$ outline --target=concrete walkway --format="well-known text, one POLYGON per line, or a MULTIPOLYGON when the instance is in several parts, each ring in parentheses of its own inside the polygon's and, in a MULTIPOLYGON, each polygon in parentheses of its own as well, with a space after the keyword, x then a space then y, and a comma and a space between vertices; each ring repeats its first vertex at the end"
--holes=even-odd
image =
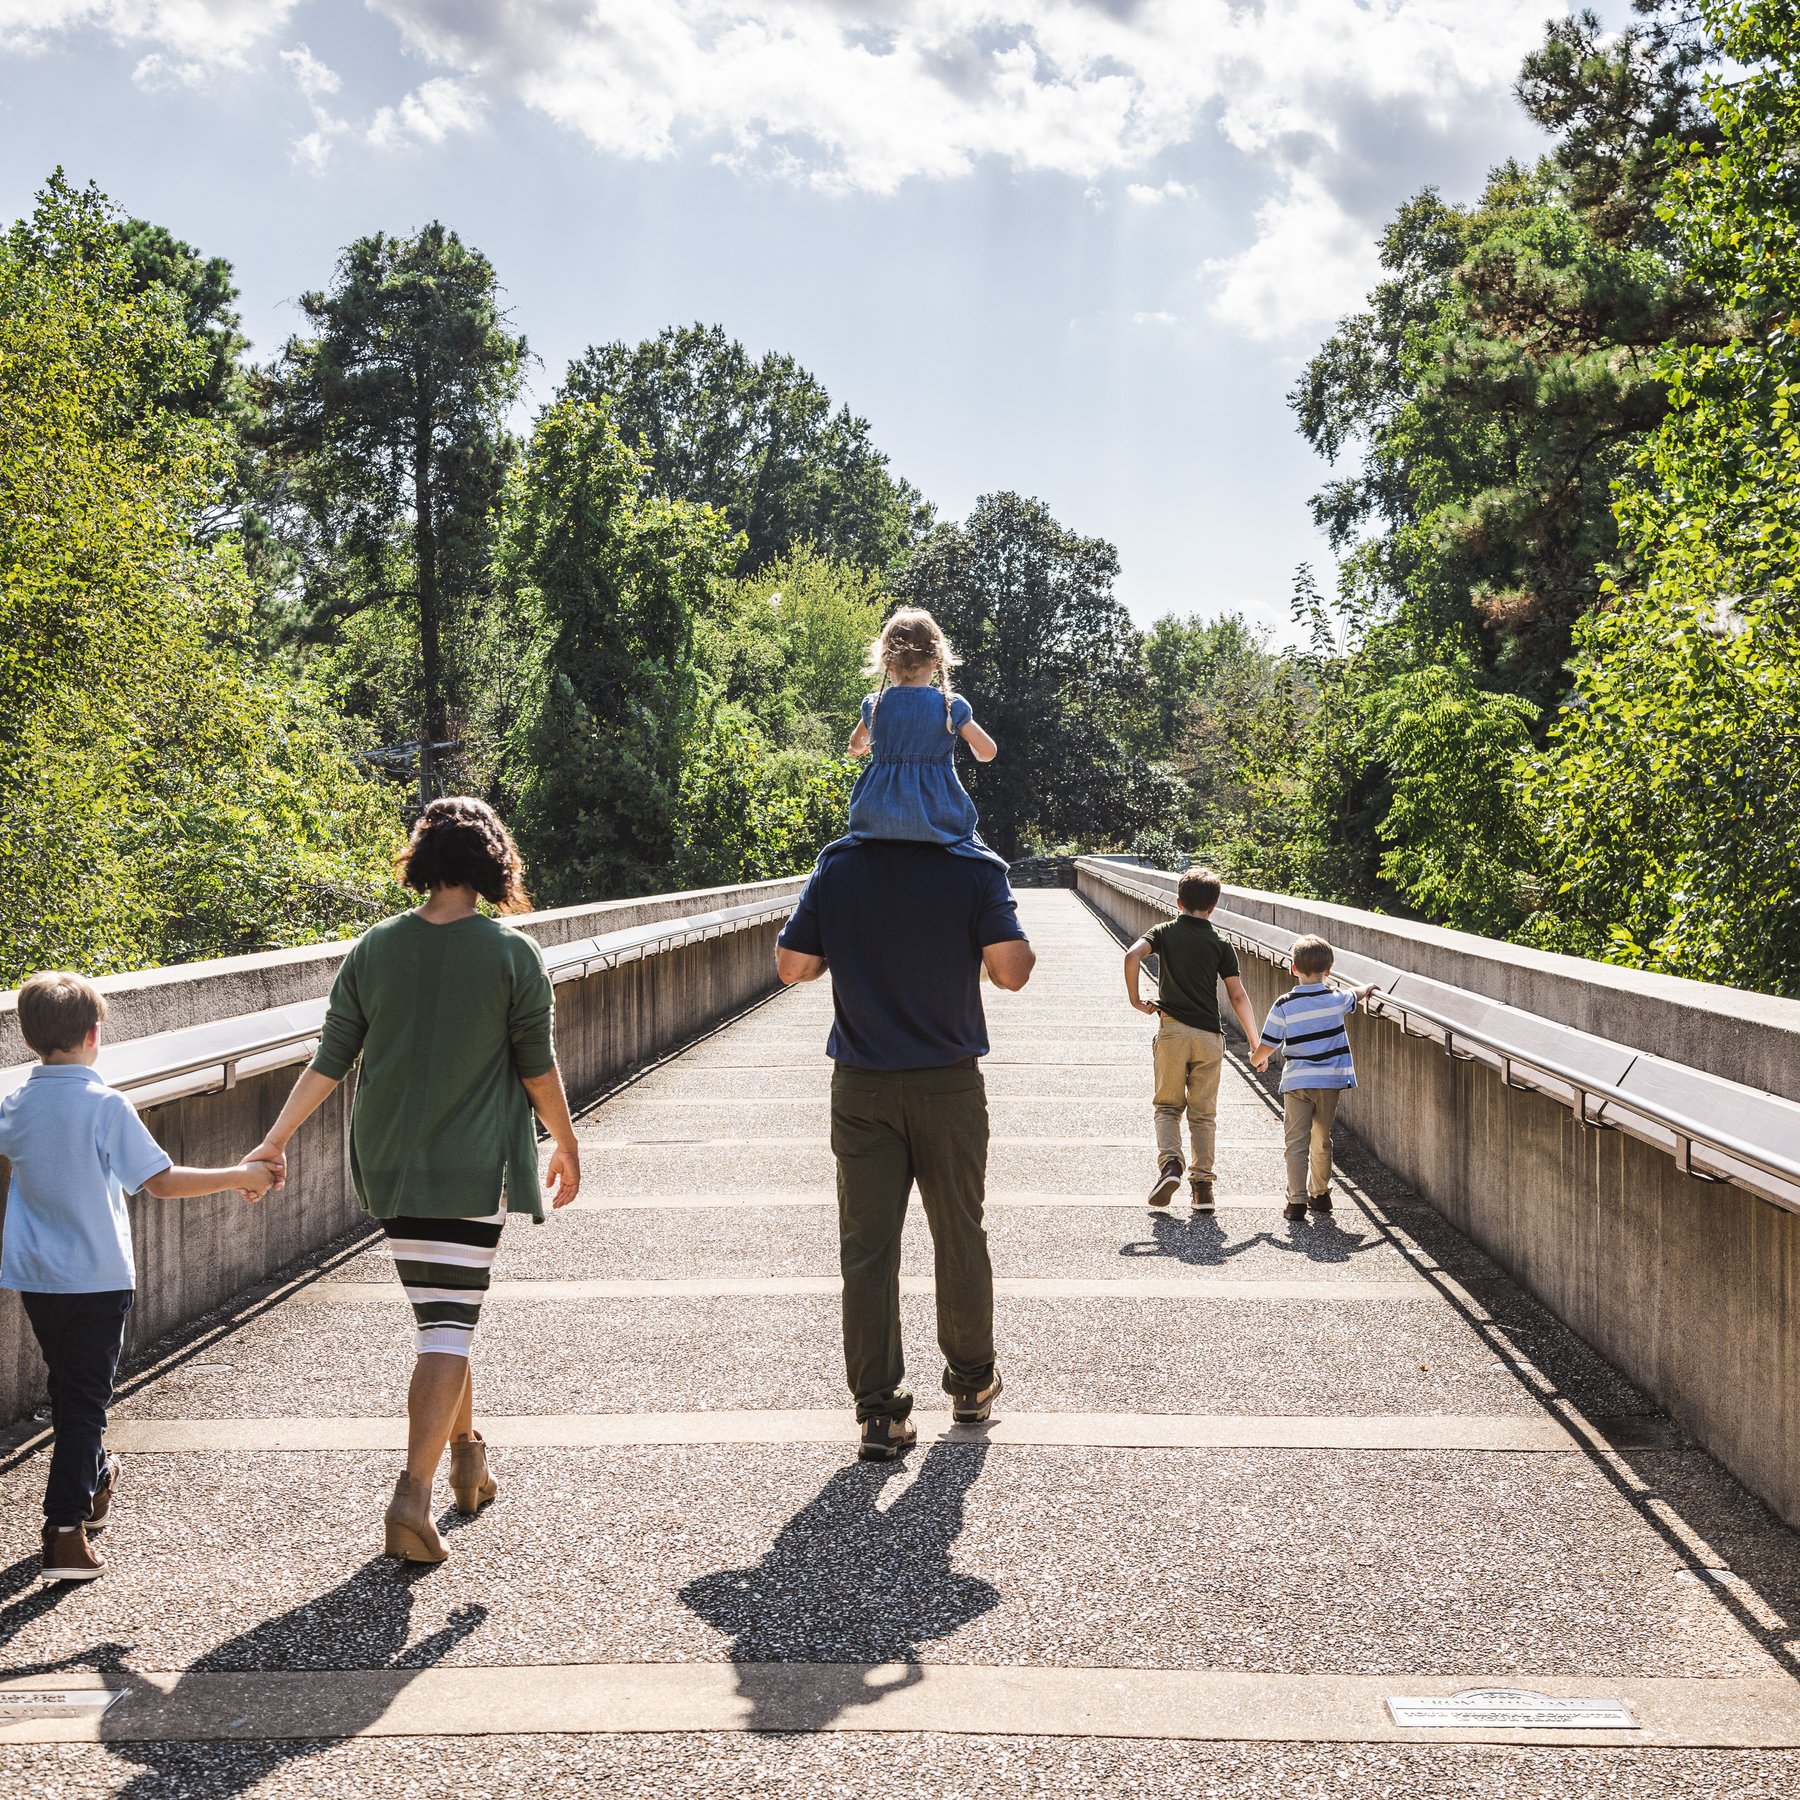
POLYGON ((1148 1216, 1147 1024, 1123 1004, 1116 944, 1071 894, 1026 893, 1021 904, 1043 961, 1023 996, 991 995, 992 1218, 1006 1402, 991 1430, 952 1428, 936 1388, 927 1235, 914 1215, 904 1304, 922 1444, 901 1467, 857 1464, 839 1360, 822 987, 780 997, 623 1091, 588 1118, 585 1198, 543 1229, 509 1229, 476 1365, 502 1496, 479 1522, 449 1524, 452 1562, 421 1573, 377 1554, 409 1359, 407 1319, 386 1263, 359 1245, 315 1280, 253 1300, 132 1376, 114 1436, 129 1458, 105 1580, 76 1592, 35 1587, 39 1454, 4 1459, 0 1507, 0 1792, 52 1796, 684 1794, 925 1795, 1736 1796, 1800 1793, 1800 1543, 1624 1382, 1381 1170, 1349 1158, 1334 1223, 1283 1223, 1278 1116, 1266 1087, 1233 1060, 1222 1088, 1220 1214, 1148 1216), (1388 1703, 1481 1687, 1625 1705, 1629 1731, 1401 1728, 1388 1703), (126 1689, 98 1725, 78 1694, 51 1709, 17 1691, 126 1689))

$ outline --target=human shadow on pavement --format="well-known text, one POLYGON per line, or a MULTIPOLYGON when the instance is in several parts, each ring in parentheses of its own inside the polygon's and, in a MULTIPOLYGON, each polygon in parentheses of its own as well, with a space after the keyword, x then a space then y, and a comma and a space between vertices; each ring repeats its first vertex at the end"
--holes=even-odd
POLYGON ((1167 1257, 1195 1267, 1220 1267, 1261 1243, 1319 1264, 1344 1264, 1360 1253, 1385 1247, 1382 1239, 1364 1231, 1348 1231, 1330 1219, 1292 1222, 1283 1235, 1266 1229, 1230 1242, 1217 1215, 1158 1215, 1151 1217, 1152 1240, 1125 1243, 1118 1254, 1130 1258, 1167 1257))
POLYGON ((933 1445, 912 1481, 885 1511, 877 1505, 885 1489, 905 1471, 903 1464, 854 1464, 833 1475, 821 1492, 788 1521, 759 1565, 703 1576, 680 1590, 683 1603, 715 1630, 730 1635, 739 1693, 750 1704, 747 1729, 770 1731, 822 1730, 851 1708, 865 1706, 922 1681, 919 1646, 949 1635, 999 1604, 1000 1592, 986 1581, 960 1574, 951 1565, 950 1550, 963 1527, 966 1498, 986 1462, 985 1444, 933 1445), (790 1664, 811 1665, 803 1682, 781 1666, 790 1664))
POLYGON ((1159 1213, 1150 1216, 1151 1241, 1136 1240, 1122 1245, 1118 1254, 1127 1258, 1168 1257, 1193 1266, 1221 1266, 1254 1247, 1261 1234, 1253 1234, 1230 1244, 1216 1215, 1201 1214, 1188 1216, 1159 1213))
MULTIPOLYGON (((379 1677, 425 1669, 438 1663, 483 1623, 488 1609, 478 1603, 455 1608, 441 1628, 409 1646, 414 1589, 431 1574, 430 1567, 398 1563, 383 1555, 371 1559, 340 1585, 221 1643, 194 1661, 170 1698, 177 1709, 190 1675, 235 1671, 353 1670, 379 1677)), ((140 1767, 117 1792, 114 1800, 164 1800, 202 1785, 192 1776, 203 1768, 207 1797, 246 1793, 283 1765, 315 1756, 379 1720, 391 1704, 398 1685, 392 1680, 370 1679, 362 1711, 347 1715, 340 1700, 317 1737, 132 1743, 109 1738, 107 1728, 130 1730, 129 1699, 107 1715, 101 1739, 119 1759, 140 1767)), ((203 1713, 207 1704, 197 1687, 196 1700, 203 1713)))
POLYGON ((40 1584, 41 1556, 35 1552, 0 1571, 0 1678, 23 1678, 71 1670, 122 1671, 132 1646, 114 1641, 99 1642, 59 1658, 28 1663, 6 1662, 3 1653, 25 1627, 55 1609, 77 1586, 72 1583, 40 1584))

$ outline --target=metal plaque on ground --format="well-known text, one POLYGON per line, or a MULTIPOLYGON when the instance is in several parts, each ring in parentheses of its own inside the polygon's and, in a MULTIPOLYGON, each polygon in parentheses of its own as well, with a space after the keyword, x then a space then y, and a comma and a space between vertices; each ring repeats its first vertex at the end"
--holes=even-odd
POLYGON ((1525 1690, 1475 1689, 1448 1696, 1389 1696, 1388 1707, 1396 1725, 1411 1728, 1485 1729, 1545 1729, 1637 1730, 1638 1724, 1623 1700, 1555 1697, 1525 1690))
POLYGON ((0 1725, 47 1719, 99 1718, 113 1704, 125 1697, 125 1689, 15 1689, 0 1689, 0 1725))

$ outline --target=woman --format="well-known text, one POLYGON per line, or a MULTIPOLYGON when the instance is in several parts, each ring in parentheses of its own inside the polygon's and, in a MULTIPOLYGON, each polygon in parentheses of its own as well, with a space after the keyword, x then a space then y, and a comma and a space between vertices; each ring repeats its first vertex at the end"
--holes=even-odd
POLYGON ((417 1359, 409 1390, 407 1463, 385 1517, 386 1552, 414 1562, 441 1563, 448 1553, 434 1523, 431 1488, 447 1442, 451 1451, 451 1485, 459 1514, 474 1515, 497 1491, 472 1414, 471 1341, 507 1211, 543 1218, 533 1111, 555 1143, 547 1169, 555 1208, 574 1200, 580 1183, 579 1152, 553 1047, 551 983, 535 942, 477 910, 483 899, 505 914, 528 908, 518 848, 492 809, 474 798, 444 798, 426 807, 397 866, 404 885, 429 895, 418 907, 374 926, 353 945, 333 984, 320 1046, 254 1157, 284 1169, 287 1141, 362 1058, 351 1129, 351 1170, 358 1198, 381 1226, 415 1315, 417 1359))

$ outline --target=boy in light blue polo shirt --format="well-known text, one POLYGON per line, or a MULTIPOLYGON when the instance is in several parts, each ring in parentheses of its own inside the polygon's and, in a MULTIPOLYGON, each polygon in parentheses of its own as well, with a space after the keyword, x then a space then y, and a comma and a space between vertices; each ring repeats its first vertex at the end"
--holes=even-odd
POLYGON ((41 1062, 23 1084, 0 1103, 0 1152, 12 1169, 0 1250, 0 1287, 17 1290, 46 1362, 54 1439, 44 1505, 42 1579, 49 1581, 92 1579, 105 1567, 87 1537, 107 1524, 121 1461, 103 1448, 106 1417, 136 1281, 126 1193, 141 1189, 161 1198, 194 1197, 236 1188, 252 1201, 271 1186, 272 1170, 258 1162, 218 1170, 174 1167, 124 1096, 108 1086, 95 1068, 105 1000, 79 975, 47 971, 26 981, 17 999, 21 1032, 41 1062))
POLYGON ((1353 991, 1330 986, 1334 949, 1321 937, 1300 937, 1292 948, 1292 970, 1297 984, 1273 1003, 1262 1032, 1262 1044, 1250 1059, 1259 1072, 1266 1068, 1275 1048, 1284 1054, 1280 1089, 1283 1099, 1287 1184, 1284 1217, 1291 1221, 1331 1213, 1332 1127, 1340 1093, 1357 1084, 1346 1021, 1375 990, 1373 984, 1353 991))

